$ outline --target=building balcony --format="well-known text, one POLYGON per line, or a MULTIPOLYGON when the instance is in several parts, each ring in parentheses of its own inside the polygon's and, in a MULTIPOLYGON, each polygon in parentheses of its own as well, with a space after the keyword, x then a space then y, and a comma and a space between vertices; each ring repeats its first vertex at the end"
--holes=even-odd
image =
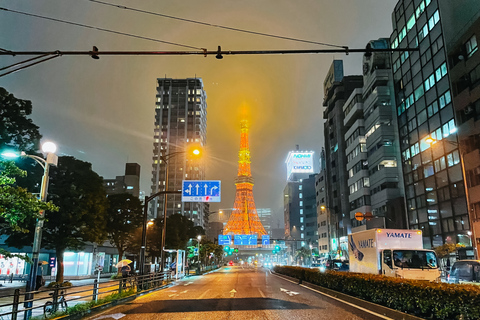
POLYGON ((382 102, 389 103, 391 102, 391 92, 389 87, 376 87, 368 96, 364 101, 364 109, 368 109, 373 105, 378 102, 381 104, 382 102))
POLYGON ((349 110, 348 114, 345 115, 344 122, 344 126, 348 127, 349 126, 353 123, 352 122, 359 118, 362 118, 363 120, 363 103, 360 103, 358 102, 353 105, 352 109, 349 110))
POLYGON ((400 190, 397 188, 389 188, 382 190, 372 195, 371 196, 371 206, 377 208, 375 207, 379 207, 380 203, 386 202, 386 200, 391 200, 397 198, 401 196, 400 190))

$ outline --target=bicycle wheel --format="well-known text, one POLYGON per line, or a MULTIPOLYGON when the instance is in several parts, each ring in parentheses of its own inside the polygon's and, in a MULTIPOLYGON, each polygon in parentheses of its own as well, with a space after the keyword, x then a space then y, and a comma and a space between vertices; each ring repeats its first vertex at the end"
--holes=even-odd
POLYGON ((64 297, 63 296, 60 300, 60 303, 59 301, 61 309, 65 311, 67 308, 67 303, 64 297))
POLYGON ((49 315, 53 314, 54 309, 53 304, 51 301, 47 301, 44 305, 44 314, 45 316, 49 316, 49 315))

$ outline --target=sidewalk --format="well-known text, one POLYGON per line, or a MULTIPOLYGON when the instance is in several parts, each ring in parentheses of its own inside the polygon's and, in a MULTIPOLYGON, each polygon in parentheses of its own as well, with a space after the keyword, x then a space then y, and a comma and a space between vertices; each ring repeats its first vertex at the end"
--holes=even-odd
MULTIPOLYGON (((71 280, 70 281, 74 287, 66 287, 67 293, 73 293, 76 295, 67 295, 66 299, 69 307, 73 306, 79 303, 87 302, 92 300, 91 294, 92 294, 94 279, 71 280), (78 291, 89 290, 85 292, 80 292, 78 291)), ((7 282, 5 283, 1 282, 2 286, 0 289, 0 314, 12 311, 12 305, 1 307, 4 305, 13 303, 13 297, 15 289, 20 289, 20 302, 19 309, 23 309, 23 302, 25 297, 24 293, 26 292, 26 283, 21 281, 14 281, 11 283, 7 282)), ((53 291, 49 291, 47 287, 49 283, 48 281, 45 286, 40 288, 40 292, 35 295, 35 299, 41 299, 34 302, 33 306, 38 308, 32 310, 32 316, 39 316, 43 315, 43 306, 48 300, 52 300, 49 294, 53 291)), ((111 280, 110 278, 100 278, 100 284, 104 284, 103 291, 101 285, 99 292, 111 290, 105 288, 105 283, 111 280)), ((23 313, 19 313, 17 318, 22 319, 23 317, 23 313)), ((3 316, 3 318, 10 318, 10 314, 9 316, 3 316)), ((116 285, 114 281, 110 285, 116 285)))

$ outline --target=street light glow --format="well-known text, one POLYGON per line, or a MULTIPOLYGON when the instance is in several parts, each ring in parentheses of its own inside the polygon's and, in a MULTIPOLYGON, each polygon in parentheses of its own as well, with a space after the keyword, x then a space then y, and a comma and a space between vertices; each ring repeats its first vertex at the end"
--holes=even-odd
POLYGON ((438 141, 432 138, 433 137, 429 137, 424 141, 429 144, 433 144, 437 142, 438 141))
POLYGON ((55 143, 48 141, 42 144, 42 151, 45 153, 55 153, 57 148, 55 144, 55 143))
POLYGON ((8 158, 16 158, 20 156, 20 154, 12 151, 6 151, 0 154, 3 155, 1 156, 8 158))
POLYGON ((200 242, 201 239, 201 236, 200 234, 197 238, 200 242))

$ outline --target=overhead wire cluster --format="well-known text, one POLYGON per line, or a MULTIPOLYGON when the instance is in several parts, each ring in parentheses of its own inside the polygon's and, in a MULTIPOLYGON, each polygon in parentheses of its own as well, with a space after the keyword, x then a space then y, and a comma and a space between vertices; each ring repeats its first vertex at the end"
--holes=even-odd
POLYGON ((276 54, 338 53, 343 53, 347 54, 357 52, 366 52, 381 51, 385 52, 400 51, 418 51, 418 48, 390 49, 351 49, 347 46, 343 46, 308 40, 265 33, 226 26, 173 16, 160 13, 114 4, 108 2, 97 0, 85 0, 87 1, 105 6, 113 7, 134 12, 166 18, 205 26, 218 28, 230 31, 238 32, 290 41, 312 44, 330 47, 335 49, 285 50, 262 50, 240 51, 223 51, 219 45, 216 51, 208 51, 207 49, 179 43, 128 33, 66 20, 0 7, 0 10, 21 15, 77 26, 128 37, 157 42, 180 47, 197 50, 198 51, 99 51, 97 47, 93 45, 93 50, 89 51, 62 51, 58 50, 50 51, 12 51, 4 49, 0 49, 0 55, 37 55, 36 57, 12 64, 6 67, 0 68, 0 72, 5 71, 0 77, 7 75, 63 55, 90 55, 93 59, 98 59, 100 55, 204 55, 202 56, 214 55, 218 59, 222 59, 224 55, 253 55, 276 54))

